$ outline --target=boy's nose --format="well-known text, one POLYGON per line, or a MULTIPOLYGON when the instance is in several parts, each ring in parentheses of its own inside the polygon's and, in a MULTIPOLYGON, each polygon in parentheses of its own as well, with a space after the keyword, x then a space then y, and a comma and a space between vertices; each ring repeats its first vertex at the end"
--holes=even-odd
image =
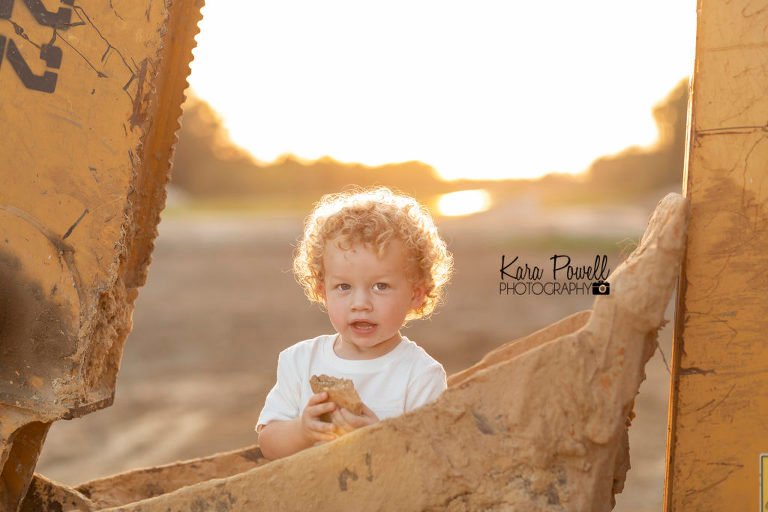
POLYGON ((352 294, 352 301, 351 306, 352 310, 369 310, 371 306, 370 296, 367 290, 359 289, 352 294))

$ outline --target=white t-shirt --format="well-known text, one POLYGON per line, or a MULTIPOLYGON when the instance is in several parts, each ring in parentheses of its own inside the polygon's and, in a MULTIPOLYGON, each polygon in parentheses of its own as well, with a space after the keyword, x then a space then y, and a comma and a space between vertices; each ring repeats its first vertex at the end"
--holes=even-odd
POLYGON ((378 358, 362 360, 341 359, 333 350, 333 343, 337 335, 333 334, 302 341, 284 350, 278 355, 277 382, 268 394, 255 429, 274 420, 290 420, 300 416, 313 393, 309 384, 310 376, 323 374, 339 378, 351 379, 361 399, 381 420, 403 414, 434 400, 446 389, 446 373, 442 366, 415 343, 403 336, 400 343, 388 353, 378 358))

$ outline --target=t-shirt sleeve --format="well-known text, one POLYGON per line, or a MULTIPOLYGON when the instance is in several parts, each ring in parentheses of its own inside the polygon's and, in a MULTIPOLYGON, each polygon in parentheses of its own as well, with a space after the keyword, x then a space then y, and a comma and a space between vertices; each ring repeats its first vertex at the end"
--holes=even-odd
POLYGON ((415 377, 408 387, 405 407, 405 411, 408 412, 433 401, 438 398, 447 387, 447 380, 446 373, 441 364, 436 362, 428 366, 425 370, 415 377))
POLYGON ((267 396, 256 426, 256 431, 259 432, 263 426, 274 420, 290 420, 299 416, 301 409, 299 402, 301 393, 296 363, 291 353, 284 351, 278 355, 277 374, 277 381, 267 396))

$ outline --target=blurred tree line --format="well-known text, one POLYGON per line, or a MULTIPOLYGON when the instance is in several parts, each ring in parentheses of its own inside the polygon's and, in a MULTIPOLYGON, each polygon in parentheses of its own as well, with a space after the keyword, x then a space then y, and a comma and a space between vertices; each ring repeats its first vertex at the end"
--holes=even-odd
POLYGON ((656 191, 681 191, 682 185, 687 125, 688 79, 684 79, 661 101, 655 106, 652 112, 658 131, 658 139, 655 145, 649 148, 637 147, 630 147, 614 155, 600 157, 594 161, 583 176, 549 175, 542 180, 547 195, 568 199, 591 201, 630 201, 637 197, 656 191))
POLYGON ((441 181, 433 168, 424 163, 415 161, 372 167, 356 164, 344 164, 327 157, 308 162, 287 154, 273 163, 263 164, 257 162, 245 151, 231 144, 219 115, 203 100, 190 95, 185 104, 175 155, 172 184, 194 198, 234 198, 266 200, 274 204, 302 204, 315 200, 324 193, 336 192, 352 183, 363 186, 381 184, 395 187, 422 200, 442 193, 469 188, 487 188, 499 198, 513 196, 522 191, 534 189, 545 198, 566 201, 628 200, 655 190, 679 188, 681 182, 685 146, 688 79, 682 81, 652 111, 660 134, 657 144, 649 148, 631 147, 617 154, 596 159, 582 176, 551 174, 539 180, 479 181, 462 180, 450 182, 441 181))
POLYGON ((459 184, 449 184, 439 180, 434 169, 425 163, 415 161, 371 167, 360 164, 339 163, 330 157, 324 157, 314 161, 306 161, 286 154, 268 165, 257 162, 244 150, 231 144, 219 115, 204 101, 193 96, 185 102, 181 129, 179 130, 172 174, 172 184, 193 197, 202 198, 257 199, 284 206, 297 205, 310 200, 315 201, 324 193, 336 192, 350 184, 365 185, 389 185, 418 197, 424 197, 464 188, 459 184))

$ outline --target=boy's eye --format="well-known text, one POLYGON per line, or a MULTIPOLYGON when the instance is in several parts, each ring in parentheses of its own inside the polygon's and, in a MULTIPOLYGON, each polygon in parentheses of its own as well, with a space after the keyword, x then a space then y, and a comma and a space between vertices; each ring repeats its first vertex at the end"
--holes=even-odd
POLYGON ((350 285, 345 283, 343 283, 336 285, 336 288, 341 291, 345 291, 350 289, 350 285))
POLYGON ((379 291, 381 291, 385 290, 389 288, 389 284, 380 282, 374 285, 374 288, 379 291))

